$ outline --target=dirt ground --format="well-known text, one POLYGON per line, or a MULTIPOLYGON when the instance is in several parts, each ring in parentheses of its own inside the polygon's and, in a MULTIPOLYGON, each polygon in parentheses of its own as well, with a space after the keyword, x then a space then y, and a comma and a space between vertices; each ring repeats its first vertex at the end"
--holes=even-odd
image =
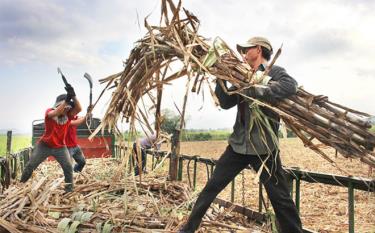
MULTIPOLYGON (((304 227, 320 232, 328 233, 335 232, 348 232, 348 195, 347 188, 334 186, 301 182, 301 216, 304 227)), ((281 158, 284 166, 289 167, 298 167, 305 170, 338 175, 346 175, 345 172, 353 176, 370 178, 375 179, 375 169, 370 175, 368 166, 356 160, 346 159, 339 154, 336 158, 334 149, 326 149, 324 150, 337 164, 344 172, 335 167, 310 149, 304 147, 302 143, 297 139, 281 139, 281 158)), ((355 190, 355 232, 375 233, 375 193, 355 190)), ((253 209, 258 209, 258 185, 254 180, 256 174, 250 171, 246 171, 237 177, 235 182, 236 186, 235 202, 242 204, 253 209)), ((197 155, 208 158, 218 159, 227 145, 227 141, 211 141, 207 142, 183 142, 181 145, 181 154, 192 155, 197 155)), ((207 180, 207 170, 206 166, 200 165, 198 174, 196 194, 197 195, 207 180)), ((230 184, 219 196, 230 201, 230 184)), ((187 168, 187 164, 185 162, 183 180, 188 180, 186 172, 187 168)), ((192 172, 193 162, 190 165, 190 174, 192 177, 192 172)), ((265 203, 270 207, 270 203, 265 203)))

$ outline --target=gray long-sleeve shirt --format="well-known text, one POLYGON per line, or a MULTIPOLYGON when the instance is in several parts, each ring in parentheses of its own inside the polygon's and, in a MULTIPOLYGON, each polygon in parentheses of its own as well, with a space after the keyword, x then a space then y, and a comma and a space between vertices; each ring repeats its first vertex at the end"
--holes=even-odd
MULTIPOLYGON (((266 107, 259 107, 268 120, 273 132, 276 137, 272 137, 271 134, 264 125, 260 125, 254 124, 250 131, 250 126, 251 118, 254 118, 254 114, 249 106, 251 102, 247 98, 246 100, 239 95, 227 95, 219 84, 216 85, 215 93, 219 99, 220 105, 223 109, 228 109, 237 105, 237 114, 235 123, 233 127, 233 132, 230 136, 228 141, 235 152, 242 154, 258 155, 263 154, 267 154, 278 148, 278 140, 276 144, 273 138, 278 139, 278 131, 280 120, 280 118, 278 114, 266 107)), ((243 93, 247 95, 266 102, 275 103, 296 93, 297 89, 297 82, 289 75, 287 73, 284 68, 277 66, 273 66, 268 74, 271 78, 271 79, 266 88, 260 93, 249 90, 245 90, 243 93)), ((263 65, 259 66, 264 69, 263 65)))

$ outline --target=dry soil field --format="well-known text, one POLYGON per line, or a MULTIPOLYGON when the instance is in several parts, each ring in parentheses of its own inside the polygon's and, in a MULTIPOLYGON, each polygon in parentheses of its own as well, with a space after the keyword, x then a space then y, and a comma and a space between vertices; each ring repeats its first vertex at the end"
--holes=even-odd
MULTIPOLYGON (((347 203, 348 197, 347 188, 301 182, 301 215, 304 227, 320 232, 348 232, 348 212, 347 203)), ((298 167, 305 170, 318 172, 345 175, 317 154, 304 146, 298 139, 281 139, 281 155, 284 166, 289 167, 298 167)), ((375 232, 375 193, 360 191, 355 191, 355 228, 356 232, 375 232)), ((246 171, 243 175, 239 175, 236 179, 236 192, 235 201, 253 209, 258 209, 258 186, 254 181, 254 173, 250 171, 246 171), (244 183, 244 190, 241 189, 244 183)), ((210 141, 206 142, 183 142, 181 146, 181 153, 189 155, 198 155, 209 158, 218 159, 227 145, 227 141, 210 141)), ((369 177, 368 167, 368 166, 356 161, 352 161, 339 156, 336 159, 334 150, 330 149, 325 150, 336 163, 350 174, 354 176, 369 177)), ((197 193, 199 193, 207 178, 206 166, 200 166, 197 193)), ((230 185, 218 196, 229 200, 230 195, 230 185)), ((375 179, 375 171, 369 176, 375 179)), ((186 163, 183 168, 186 172, 186 163)), ((183 179, 187 179, 186 173, 183 179)), ((191 163, 190 168, 193 167, 191 163)))

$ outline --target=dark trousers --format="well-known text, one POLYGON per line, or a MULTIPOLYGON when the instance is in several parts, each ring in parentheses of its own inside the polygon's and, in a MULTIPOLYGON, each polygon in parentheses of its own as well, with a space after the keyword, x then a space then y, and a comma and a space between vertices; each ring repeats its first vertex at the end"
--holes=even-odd
POLYGON ((302 233, 302 226, 300 218, 294 203, 291 198, 286 180, 284 175, 285 171, 282 169, 280 157, 277 151, 270 155, 263 155, 259 156, 255 155, 245 155, 234 152, 231 146, 228 146, 226 150, 220 158, 212 175, 212 176, 200 194, 192 210, 188 220, 182 230, 185 232, 194 232, 199 226, 206 212, 210 205, 216 197, 235 177, 240 172, 250 164, 256 172, 261 168, 262 160, 266 164, 261 173, 260 180, 265 187, 270 200, 283 233, 302 233))
POLYGON ((84 155, 80 147, 78 146, 74 146, 76 147, 72 147, 68 148, 69 153, 72 158, 73 158, 76 163, 73 168, 73 171, 76 172, 80 172, 82 171, 84 166, 85 166, 86 162, 84 155))
POLYGON ((73 170, 69 153, 67 147, 57 148, 51 148, 47 146, 44 142, 40 142, 36 144, 36 145, 32 155, 30 159, 26 165, 22 174, 20 181, 24 183, 31 177, 32 173, 39 165, 41 163, 49 156, 53 156, 62 168, 64 173, 65 179, 65 191, 70 192, 73 190, 73 170))
MULTIPOLYGON (((139 174, 138 157, 136 143, 134 143, 133 146, 133 151, 137 162, 133 163, 135 171, 135 176, 139 175, 139 174)), ((140 148, 141 154, 141 163, 142 171, 145 171, 146 167, 147 158, 146 155, 146 151, 142 148, 140 148)), ((134 160, 135 159, 131 160, 134 161, 134 160)))

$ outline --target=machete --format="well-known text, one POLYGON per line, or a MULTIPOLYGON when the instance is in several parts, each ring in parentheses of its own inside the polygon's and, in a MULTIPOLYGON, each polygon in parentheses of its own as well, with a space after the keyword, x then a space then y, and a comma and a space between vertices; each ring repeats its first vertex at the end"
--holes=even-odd
POLYGON ((70 86, 70 85, 67 81, 64 75, 59 67, 58 66, 57 70, 59 74, 61 74, 62 79, 66 87, 70 86))
POLYGON ((85 73, 84 76, 88 81, 90 86, 90 92, 89 103, 91 107, 92 104, 92 89, 93 85, 91 76, 87 73, 85 73))
POLYGON ((91 124, 92 120, 92 114, 91 116, 92 107, 91 109, 92 105, 92 90, 93 84, 91 76, 87 73, 84 74, 84 78, 86 78, 88 80, 90 88, 89 104, 90 108, 90 116, 87 120, 86 118, 86 124, 89 129, 90 129, 91 124))

